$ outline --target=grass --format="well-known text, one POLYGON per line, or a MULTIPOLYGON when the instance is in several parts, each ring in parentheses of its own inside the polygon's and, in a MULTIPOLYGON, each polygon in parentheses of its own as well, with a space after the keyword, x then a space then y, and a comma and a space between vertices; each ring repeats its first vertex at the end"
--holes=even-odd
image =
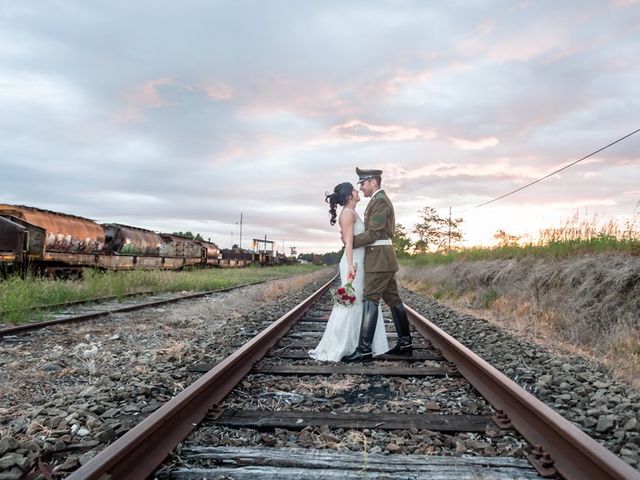
POLYGON ((591 359, 601 361, 618 376, 640 389, 640 223, 637 216, 623 224, 612 221, 600 222, 595 218, 586 219, 575 216, 559 227, 543 230, 536 243, 503 245, 495 248, 473 248, 447 253, 434 253, 402 259, 399 277, 403 285, 460 309, 473 309, 515 333, 564 350, 574 351, 591 359))
POLYGON ((15 276, 0 282, 0 321, 12 323, 35 320, 39 318, 39 313, 26 311, 31 307, 80 300, 85 300, 105 296, 113 296, 120 297, 126 294, 140 291, 167 292, 216 290, 242 284, 308 273, 323 268, 310 264, 281 266, 264 268, 252 267, 237 269, 214 269, 183 271, 143 271, 121 272, 103 272, 92 270, 86 272, 83 281, 73 281, 51 280, 39 277, 22 278, 15 276))
POLYGON ((555 258, 563 258, 588 253, 625 252, 635 255, 640 255, 640 239, 622 240, 605 236, 588 239, 562 240, 541 244, 512 245, 492 247, 472 247, 456 251, 444 252, 433 252, 405 257, 400 260, 403 265, 426 266, 451 264, 456 261, 473 261, 522 258, 531 256, 555 258))
POLYGON ((401 258, 401 264, 408 266, 426 266, 450 264, 456 261, 473 261, 535 257, 565 258, 575 255, 590 253, 596 254, 607 252, 624 252, 640 256, 640 218, 637 214, 632 218, 623 222, 613 220, 601 221, 597 216, 589 217, 581 217, 577 214, 558 226, 540 231, 536 241, 522 244, 513 243, 500 245, 495 247, 473 247, 447 252, 433 252, 401 258))

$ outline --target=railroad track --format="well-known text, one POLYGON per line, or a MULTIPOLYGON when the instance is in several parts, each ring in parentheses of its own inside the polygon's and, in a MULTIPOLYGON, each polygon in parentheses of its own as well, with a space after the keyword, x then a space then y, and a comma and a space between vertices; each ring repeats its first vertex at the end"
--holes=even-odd
POLYGON ((101 302, 105 302, 114 300, 118 301, 123 299, 145 295, 152 295, 154 291, 139 291, 121 295, 116 295, 99 297, 81 300, 39 305, 34 305, 23 308, 16 308, 8 310, 4 310, 0 311, 0 318, 5 315, 10 313, 31 311, 63 309, 75 306, 101 302))
POLYGON ((122 297, 102 297, 79 301, 75 301, 30 308, 30 310, 40 309, 53 310, 59 310, 48 315, 49 319, 0 328, 0 338, 7 337, 29 331, 43 328, 53 325, 85 321, 103 317, 118 313, 128 312, 153 307, 230 291, 245 287, 264 283, 271 280, 263 280, 220 289, 183 295, 167 294, 153 294, 153 292, 142 292, 129 294, 122 297), (143 299, 137 298, 146 295, 143 299))
POLYGON ((155 472, 159 478, 189 479, 202 478, 316 478, 503 478, 640 479, 638 472, 412 309, 407 308, 414 332, 417 345, 412 361, 386 356, 366 365, 324 364, 306 360, 306 350, 317 344, 330 308, 326 291, 331 281, 306 300, 258 333, 218 365, 193 365, 191 370, 207 373, 71 475, 69 479, 146 478, 155 472), (483 436, 491 432, 511 438, 522 436, 528 447, 528 459, 510 457, 497 450, 497 455, 468 457, 421 455, 384 455, 368 444, 390 432, 414 436, 451 435, 483 436), (316 431, 339 444, 342 436, 362 431, 363 451, 308 450, 302 437, 316 431), (225 435, 232 438, 234 430, 245 436, 251 431, 256 445, 219 446, 210 440, 225 435), (290 431, 292 440, 283 445, 274 444, 269 430, 290 431), (408 408, 396 413, 385 407, 401 391, 408 408), (340 403, 327 388, 350 383, 340 403), (446 397, 450 390, 467 394, 466 399, 446 397), (163 467, 159 465, 183 442, 163 467), (426 397, 439 399, 419 402, 411 401, 426 397), (317 395, 324 387, 325 397, 317 395))

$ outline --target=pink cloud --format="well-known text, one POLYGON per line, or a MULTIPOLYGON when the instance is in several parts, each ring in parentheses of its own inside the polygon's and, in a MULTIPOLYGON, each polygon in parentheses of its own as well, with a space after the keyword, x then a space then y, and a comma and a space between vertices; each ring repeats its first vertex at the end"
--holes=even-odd
POLYGON ((449 140, 458 148, 465 150, 483 150, 487 148, 493 147, 499 144, 499 140, 494 137, 489 137, 476 140, 472 140, 456 138, 450 137, 449 140))
POLYGON ((128 123, 141 121, 144 119, 143 110, 150 108, 158 108, 172 105, 172 103, 162 97, 158 88, 167 85, 176 85, 189 90, 191 87, 181 84, 173 78, 158 78, 147 82, 132 89, 124 95, 124 100, 125 104, 115 115, 117 122, 128 123))
POLYGON ((384 126, 371 124, 358 120, 353 120, 346 123, 332 127, 331 134, 336 137, 356 142, 383 141, 400 141, 421 139, 424 140, 431 140, 437 136, 435 132, 422 130, 417 128, 406 127, 395 125, 390 125, 384 126))
POLYGON ((143 111, 149 109, 165 107, 174 105, 175 103, 162 94, 161 87, 172 87, 175 89, 204 95, 208 98, 215 101, 228 100, 233 97, 234 91, 230 86, 220 82, 211 82, 196 86, 187 84, 179 81, 172 77, 167 77, 150 80, 141 85, 134 87, 124 95, 124 107, 119 110, 116 114, 117 121, 125 123, 140 121, 144 119, 143 111))
MULTIPOLYGON (((385 70, 380 72, 372 78, 368 79, 357 86, 356 93, 358 98, 369 101, 372 98, 383 98, 392 97, 398 95, 404 87, 418 84, 422 84, 430 78, 431 72, 427 70, 422 70, 412 71, 400 68, 396 68, 392 70, 385 70)), ((420 60, 424 63, 434 56, 420 60)))
MULTIPOLYGON (((503 177, 516 178, 525 181, 529 179, 535 178, 547 172, 531 166, 526 166, 514 165, 506 158, 495 158, 489 163, 474 163, 468 164, 444 163, 436 163, 417 165, 410 169, 403 168, 402 166, 394 165, 388 169, 394 171, 394 179, 399 181, 405 179, 416 179, 426 177, 436 177, 445 178, 461 176, 472 177, 485 177, 490 176, 498 178, 503 177)), ((526 161, 520 164, 525 165, 526 161)))
POLYGON ((204 84, 204 89, 208 98, 217 101, 225 101, 230 99, 234 97, 234 92, 233 88, 221 82, 215 82, 211 83, 204 84))
POLYGON ((161 97, 158 88, 165 85, 181 85, 172 78, 162 78, 149 81, 143 85, 137 88, 126 96, 127 103, 141 107, 148 108, 156 108, 171 105, 171 103, 161 97))

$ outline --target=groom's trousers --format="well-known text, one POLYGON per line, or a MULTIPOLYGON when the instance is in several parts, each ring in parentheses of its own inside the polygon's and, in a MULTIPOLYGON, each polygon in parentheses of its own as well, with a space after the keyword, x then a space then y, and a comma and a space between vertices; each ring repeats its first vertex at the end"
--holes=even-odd
POLYGON ((364 285, 364 290, 363 295, 365 299, 378 303, 382 299, 390 308, 403 302, 398 294, 398 288, 395 277, 395 272, 365 272, 364 285))

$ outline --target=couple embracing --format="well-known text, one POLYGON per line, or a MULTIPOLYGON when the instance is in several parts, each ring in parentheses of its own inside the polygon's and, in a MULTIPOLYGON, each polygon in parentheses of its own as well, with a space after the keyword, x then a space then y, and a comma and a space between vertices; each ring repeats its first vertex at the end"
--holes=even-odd
POLYGON ((391 240, 395 226, 395 218, 393 206, 381 187, 382 170, 363 170, 356 168, 360 189, 365 197, 371 198, 364 215, 364 223, 354 209, 360 200, 358 192, 351 183, 345 182, 336 186, 333 193, 326 195, 326 200, 330 205, 330 224, 335 225, 337 216, 345 249, 340 264, 341 284, 352 278, 357 301, 352 306, 334 305, 321 340, 314 350, 308 352, 315 360, 352 362, 359 361, 370 361, 374 356, 385 353, 408 356, 412 355, 412 346, 409 325, 404 307, 399 295, 395 276, 398 266, 391 240), (384 324, 380 299, 390 307, 398 337, 398 343, 389 351, 384 324), (338 216, 336 211, 338 205, 343 206, 338 216))

